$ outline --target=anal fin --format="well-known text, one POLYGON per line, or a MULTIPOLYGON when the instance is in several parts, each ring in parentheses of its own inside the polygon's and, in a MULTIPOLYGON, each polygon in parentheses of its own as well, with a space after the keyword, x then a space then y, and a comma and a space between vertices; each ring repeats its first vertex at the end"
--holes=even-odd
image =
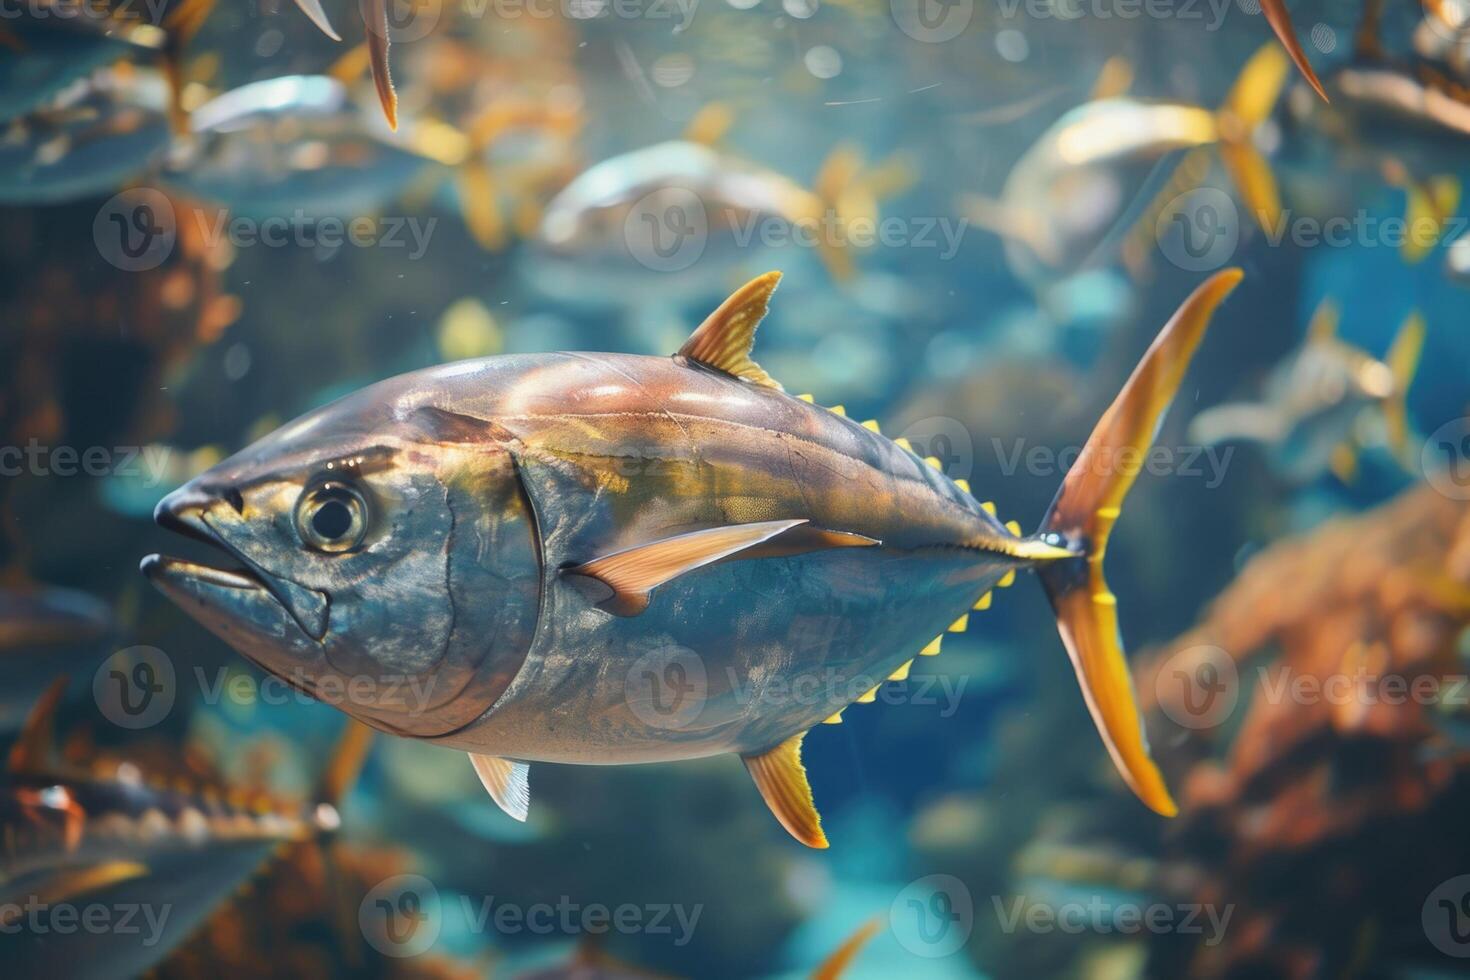
POLYGON ((823 849, 828 847, 800 754, 805 732, 801 732, 762 754, 741 756, 758 790, 776 818, 795 839, 809 847, 823 849))
POLYGON ((483 785, 493 800, 503 811, 514 819, 523 822, 527 819, 530 799, 528 779, 529 769, 527 764, 487 755, 470 753, 469 758, 483 785))

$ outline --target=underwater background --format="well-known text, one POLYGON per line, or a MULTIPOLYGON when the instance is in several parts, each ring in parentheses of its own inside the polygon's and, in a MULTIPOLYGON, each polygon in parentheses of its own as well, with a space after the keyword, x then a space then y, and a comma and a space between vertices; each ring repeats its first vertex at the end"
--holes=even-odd
POLYGON ((1290 18, 1333 101, 1323 103, 1284 54, 1256 0, 496 0, 390 5, 397 130, 388 129, 361 38, 369 2, 324 5, 338 42, 290 3, 59 4, 30 0, 0 16, 0 560, 0 737, 18 744, 0 791, 0 945, 8 976, 376 976, 1003 977, 1432 977, 1470 974, 1470 291, 1470 247, 1458 185, 1470 163, 1470 75, 1463 3, 1293 2, 1290 18), (758 362, 787 388, 900 436, 1027 530, 1036 527, 1077 450, 1170 313, 1208 274, 1231 265, 1246 273, 1199 352, 1112 536, 1108 567, 1148 737, 1182 812, 1158 818, 1127 792, 1096 736, 1043 593, 1025 575, 909 673, 806 737, 804 761, 832 848, 803 849, 771 819, 735 758, 609 768, 536 764, 531 817, 519 824, 493 806, 461 753, 383 734, 366 744, 344 714, 259 671, 153 590, 138 559, 171 546, 152 509, 172 489, 293 417, 384 377, 461 358, 558 350, 671 354, 728 293, 769 268, 785 274, 754 346, 758 362), (191 806, 211 818, 203 830, 174 817, 191 806))

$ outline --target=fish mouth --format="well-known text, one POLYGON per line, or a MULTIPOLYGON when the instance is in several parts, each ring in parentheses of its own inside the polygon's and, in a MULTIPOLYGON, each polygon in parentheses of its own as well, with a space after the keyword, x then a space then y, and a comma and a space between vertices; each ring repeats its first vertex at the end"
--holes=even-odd
MULTIPOLYGON (((283 612, 312 640, 321 643, 327 632, 331 597, 326 593, 268 573, 235 546, 210 521, 209 510, 219 499, 186 486, 165 497, 155 509, 154 519, 161 527, 204 544, 227 560, 218 565, 153 553, 142 560, 139 571, 167 596, 190 611, 217 632, 214 613, 231 614, 238 618, 243 612, 260 628, 264 604, 274 607, 275 619, 283 612)), ((279 632, 279 623, 272 631, 279 632)))

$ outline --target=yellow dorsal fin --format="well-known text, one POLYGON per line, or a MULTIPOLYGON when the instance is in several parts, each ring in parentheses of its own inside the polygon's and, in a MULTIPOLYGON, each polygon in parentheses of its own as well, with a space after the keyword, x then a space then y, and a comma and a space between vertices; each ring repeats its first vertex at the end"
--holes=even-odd
POLYGON ((975 610, 985 610, 990 609, 993 601, 993 593, 988 591, 976 601, 972 608, 975 610))
POLYGON ((759 791, 776 818, 795 839, 809 847, 825 849, 829 845, 822 831, 820 817, 815 807, 811 790, 801 758, 801 745, 806 733, 800 732, 765 753, 741 756, 759 791))
POLYGON ((713 147, 721 141, 732 126, 735 120, 735 113, 728 104, 716 101, 707 104, 698 111, 686 126, 683 137, 686 141, 713 147))
POLYGON ((1130 88, 1134 78, 1133 67, 1129 59, 1121 55, 1114 55, 1106 60, 1093 86, 1090 96, 1091 100, 1100 100, 1118 97, 1126 94, 1130 88))
POLYGON ((914 660, 910 659, 903 664, 898 668, 889 676, 888 680, 893 681, 902 681, 908 679, 914 660))
POLYGON ((932 640, 920 651, 920 655, 927 656, 937 655, 941 652, 942 634, 932 640))
POLYGON ((1339 311, 1334 301, 1329 297, 1322 300, 1314 311, 1307 329, 1307 339, 1309 343, 1320 343, 1331 339, 1336 336, 1339 320, 1339 311))
POLYGON ((782 390, 781 386, 750 358, 756 328, 767 313, 770 297, 781 279, 781 272, 772 271, 755 278, 740 288, 728 298, 708 317, 679 350, 678 354, 705 365, 762 386, 782 390))
POLYGON ((68 683, 67 676, 59 676, 53 680, 31 709, 24 722, 21 731, 9 752, 7 770, 13 773, 38 772, 48 767, 54 741, 55 715, 68 683))

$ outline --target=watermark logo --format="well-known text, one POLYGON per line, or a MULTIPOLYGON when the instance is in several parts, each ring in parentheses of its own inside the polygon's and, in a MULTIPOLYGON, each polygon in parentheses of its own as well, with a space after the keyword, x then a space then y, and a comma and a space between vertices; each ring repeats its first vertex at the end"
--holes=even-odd
POLYGON ((1234 911, 1234 905, 1217 906, 1212 904, 1114 901, 1100 894, 1094 894, 1084 899, 1056 900, 1049 898, 1032 899, 1020 894, 1007 901, 992 895, 992 902, 1002 933, 1011 934, 1021 931, 1036 934, 1111 934, 1134 935, 1142 933, 1199 936, 1206 947, 1216 946, 1223 940, 1234 911))
POLYGON ((1439 426, 1426 441, 1421 452, 1421 466, 1427 481, 1438 492, 1451 499, 1461 501, 1470 500, 1470 417, 1460 417, 1439 426))
POLYGON ((916 421, 906 427, 899 436, 908 440, 916 454, 922 458, 931 458, 939 460, 941 470, 952 479, 969 479, 973 473, 975 456, 974 445, 969 429, 957 419, 946 417, 927 417, 916 421))
POLYGON ((420 875, 406 874, 385 879, 369 891, 360 904, 358 919, 363 936, 374 949, 389 957, 402 958, 420 955, 432 947, 439 936, 443 919, 440 895, 432 882, 420 875))
POLYGON ((1426 898, 1422 908, 1422 923, 1426 936, 1438 950, 1448 956, 1459 958, 1470 958, 1470 875, 1459 875, 1440 884, 1426 898))
POLYGON ((1240 224, 1238 210, 1229 195, 1216 188, 1202 186, 1172 198, 1156 219, 1155 236, 1161 251, 1167 260, 1184 271, 1199 272, 1213 271, 1223 266, 1235 252, 1239 240, 1240 224))
POLYGON ((102 664, 94 675, 92 687, 94 699, 103 716, 120 727, 135 730, 153 726, 165 719, 173 707, 176 695, 176 678, 172 661, 162 650, 149 646, 134 646, 116 652, 102 664))
POLYGON ((643 266, 656 272, 678 272, 689 268, 703 255, 709 239, 709 216, 703 200, 694 191, 680 187, 665 187, 645 195, 634 204, 624 221, 624 240, 631 255, 643 266))
POLYGON ((1234 711, 1240 695, 1240 680, 1234 658, 1222 648, 1210 645, 1196 645, 1176 651, 1161 664, 1154 681, 1157 702, 1168 717, 1182 727, 1198 730, 1211 729, 1223 723, 1234 711))
POLYGON ((385 15, 381 21, 375 17, 374 8, 379 5, 379 0, 360 0, 359 5, 363 21, 369 31, 394 43, 407 43, 427 37, 438 24, 442 10, 442 0, 387 0, 381 4, 385 15))
POLYGON ((964 947, 972 932, 974 923, 974 906, 970 891, 959 878, 946 874, 935 874, 916 880, 903 889, 891 904, 889 918, 891 928, 902 946, 911 953, 926 958, 938 958, 952 955, 964 947))
POLYGON ((943 43, 958 37, 968 26, 973 18, 975 7, 974 0, 890 0, 890 12, 899 29, 910 38, 925 43, 943 43))
POLYGON ((652 650, 636 659, 626 673, 624 689, 626 703, 634 715, 650 727, 665 730, 682 730, 691 725, 703 710, 709 694, 707 671, 702 658, 692 651, 674 644, 669 644, 652 650))
POLYGON ((157 268, 171 255, 177 240, 176 216, 172 204, 164 194, 150 188, 131 188, 116 195, 105 203, 94 218, 93 227, 94 242, 100 255, 114 267, 127 272, 142 272, 157 268))

